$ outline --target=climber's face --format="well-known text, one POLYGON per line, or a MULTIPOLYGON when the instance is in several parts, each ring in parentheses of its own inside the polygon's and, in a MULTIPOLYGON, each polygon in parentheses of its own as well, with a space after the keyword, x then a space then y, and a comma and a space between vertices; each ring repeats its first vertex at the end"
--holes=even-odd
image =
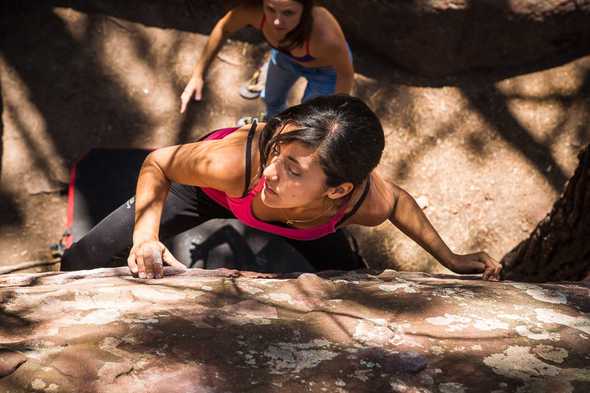
POLYGON ((277 34, 283 36, 295 28, 300 22, 304 7, 300 2, 292 0, 263 0, 263 9, 266 19, 277 34))

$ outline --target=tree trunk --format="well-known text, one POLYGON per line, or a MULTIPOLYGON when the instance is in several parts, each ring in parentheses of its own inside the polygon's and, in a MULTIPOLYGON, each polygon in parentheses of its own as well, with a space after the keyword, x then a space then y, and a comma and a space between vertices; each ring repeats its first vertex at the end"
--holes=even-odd
POLYGON ((512 280, 540 282, 547 281, 575 281, 584 280, 590 271, 590 144, 579 155, 579 164, 572 178, 568 181, 565 191, 555 204, 550 212, 537 226, 528 239, 522 242, 504 257, 502 261, 504 266, 503 278, 512 280))

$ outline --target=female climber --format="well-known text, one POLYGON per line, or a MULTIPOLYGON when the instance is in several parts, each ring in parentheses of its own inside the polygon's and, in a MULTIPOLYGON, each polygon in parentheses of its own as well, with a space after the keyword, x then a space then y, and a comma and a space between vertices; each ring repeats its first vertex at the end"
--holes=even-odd
POLYGON ((259 0, 257 1, 241 1, 241 5, 232 9, 218 21, 211 33, 202 53, 195 66, 192 75, 181 96, 180 112, 184 113, 191 98, 201 101, 206 70, 227 36, 249 25, 259 29, 272 48, 267 73, 266 83, 261 95, 266 105, 266 117, 270 118, 285 109, 287 97, 290 89, 298 78, 303 77, 308 81, 303 97, 302 102, 317 96, 344 93, 349 94, 353 86, 354 74, 351 52, 339 24, 333 15, 323 7, 315 6, 313 0, 259 0))
MULTIPOLYGON (((127 262, 132 273, 142 278, 157 278, 163 276, 163 264, 183 267, 160 240, 215 218, 235 217, 249 227, 293 241, 295 249, 313 243, 326 254, 336 253, 346 245, 325 241, 345 227, 353 225, 375 226, 388 221, 400 229, 454 273, 482 273, 484 279, 497 280, 502 266, 483 251, 464 255, 453 253, 446 245, 413 198, 403 189, 381 177, 377 169, 384 147, 384 134, 379 119, 360 99, 344 95, 318 97, 288 109, 269 119, 268 123, 216 130, 194 143, 161 148, 150 153, 143 163, 138 180, 135 199, 121 206, 64 253, 61 267, 67 270, 105 266, 112 257, 131 247, 127 262)), ((355 269, 343 261, 335 261, 331 268, 355 269)), ((307 258, 312 265, 323 262, 312 255, 307 258)))

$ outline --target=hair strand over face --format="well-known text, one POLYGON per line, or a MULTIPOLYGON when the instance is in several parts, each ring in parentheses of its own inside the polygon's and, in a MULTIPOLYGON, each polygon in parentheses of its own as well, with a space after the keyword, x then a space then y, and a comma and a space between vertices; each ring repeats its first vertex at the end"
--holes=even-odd
POLYGON ((280 47, 285 50, 289 51, 295 48, 303 46, 310 37, 313 25, 313 14, 314 0, 292 0, 299 2, 303 7, 303 9, 299 23, 293 30, 289 31, 285 37, 280 43, 280 47))

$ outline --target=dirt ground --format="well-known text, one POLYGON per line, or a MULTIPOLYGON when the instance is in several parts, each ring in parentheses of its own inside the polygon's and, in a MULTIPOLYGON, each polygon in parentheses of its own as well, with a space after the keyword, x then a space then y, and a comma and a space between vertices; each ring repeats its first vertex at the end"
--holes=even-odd
MULTIPOLYGON (((139 10, 123 4, 93 11, 82 6, 11 6, 1 15, 0 78, 2 110, 0 157, 0 266, 48 257, 48 245, 59 239, 65 227, 67 197, 65 190, 70 164, 92 147, 155 147, 194 140, 208 130, 233 125, 240 116, 259 112, 264 108, 260 100, 247 101, 238 97, 238 87, 254 70, 265 49, 256 35, 249 31, 227 42, 210 69, 203 103, 193 103, 185 116, 178 114, 179 96, 215 19, 221 14, 217 4, 210 9, 188 12, 181 3, 155 2, 139 10)), ((576 154, 590 139, 590 56, 554 68, 499 78, 492 75, 468 75, 439 80, 419 78, 395 68, 363 48, 353 45, 356 76, 355 94, 366 100, 381 118, 388 138, 382 170, 386 177, 412 192, 452 250, 468 252, 484 248, 497 260, 530 234, 536 223, 546 215, 577 164, 576 154)), ((445 270, 388 223, 376 228, 356 230, 364 253, 372 266, 440 272, 445 270)), ((304 84, 299 81, 290 100, 293 104, 300 98, 304 84)))

